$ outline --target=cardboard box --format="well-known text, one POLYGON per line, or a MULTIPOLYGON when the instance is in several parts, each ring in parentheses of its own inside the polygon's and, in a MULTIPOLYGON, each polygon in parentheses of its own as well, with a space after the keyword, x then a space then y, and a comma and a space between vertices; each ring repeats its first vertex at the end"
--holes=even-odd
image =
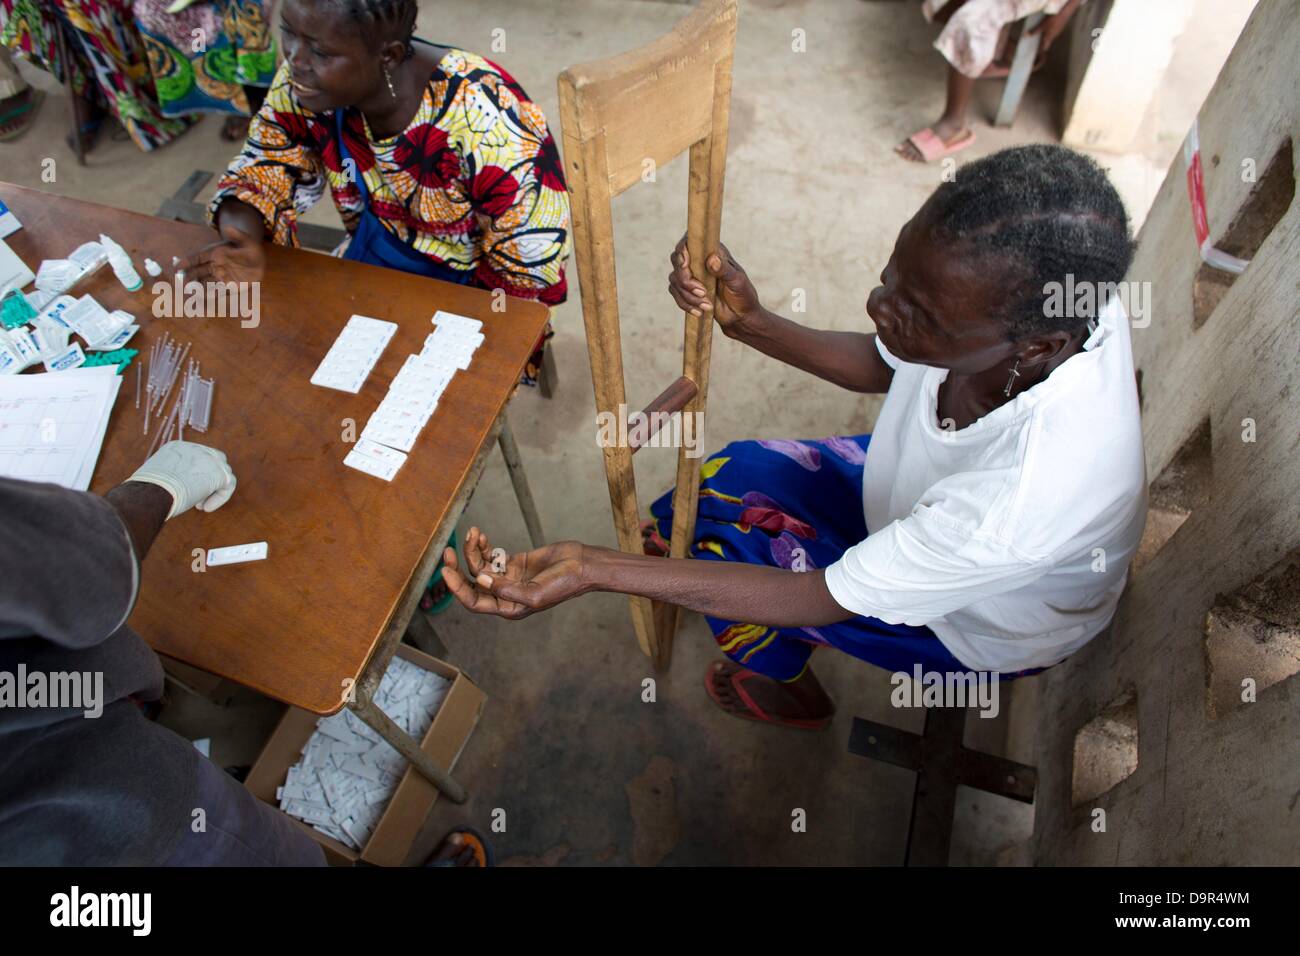
MULTIPOLYGON (((312 827, 286 815, 323 847, 330 865, 355 865, 359 860, 379 866, 401 866, 441 792, 408 763, 399 784, 367 843, 359 853, 312 827)), ((395 653, 400 657, 453 682, 420 746, 439 766, 452 772, 482 712, 487 696, 457 668, 404 644, 395 653)), ((314 732, 320 716, 291 706, 266 744, 244 783, 251 794, 278 809, 275 790, 284 784, 289 768, 301 759, 301 751, 314 732)))

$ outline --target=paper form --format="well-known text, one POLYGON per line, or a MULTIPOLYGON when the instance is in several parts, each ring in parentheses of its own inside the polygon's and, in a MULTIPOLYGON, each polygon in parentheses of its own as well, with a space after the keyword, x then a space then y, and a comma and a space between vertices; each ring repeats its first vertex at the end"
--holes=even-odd
POLYGON ((76 490, 88 490, 121 380, 114 365, 52 373, 6 376, 0 379, 0 476, 58 484, 76 490))

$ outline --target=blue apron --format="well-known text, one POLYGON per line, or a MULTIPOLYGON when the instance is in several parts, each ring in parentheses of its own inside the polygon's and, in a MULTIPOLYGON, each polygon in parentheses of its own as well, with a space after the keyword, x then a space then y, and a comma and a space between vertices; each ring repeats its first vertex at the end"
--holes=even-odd
MULTIPOLYGON (((343 258, 398 270, 463 285, 472 284, 473 270, 457 270, 428 257, 401 240, 386 228, 370 208, 370 195, 361 170, 353 160, 356 181, 361 195, 363 206, 358 224, 343 258)), ((335 110, 335 131, 344 170, 350 157, 343 134, 343 122, 344 108, 335 110)))

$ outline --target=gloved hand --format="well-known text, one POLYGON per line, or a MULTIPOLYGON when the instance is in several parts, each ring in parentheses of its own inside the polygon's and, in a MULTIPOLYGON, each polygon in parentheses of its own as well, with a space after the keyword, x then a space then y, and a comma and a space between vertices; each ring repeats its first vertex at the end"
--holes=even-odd
POLYGON ((167 517, 169 519, 194 507, 202 511, 213 511, 225 503, 231 496, 236 486, 236 477, 227 462, 225 454, 209 447, 185 441, 169 441, 152 456, 127 480, 152 483, 165 489, 173 495, 174 503, 167 517))

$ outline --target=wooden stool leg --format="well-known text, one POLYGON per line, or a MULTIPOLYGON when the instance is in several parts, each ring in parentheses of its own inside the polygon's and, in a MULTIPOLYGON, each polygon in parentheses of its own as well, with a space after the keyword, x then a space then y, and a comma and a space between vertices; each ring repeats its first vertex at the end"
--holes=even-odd
POLYGON ((81 133, 81 120, 77 107, 77 102, 72 75, 73 69, 69 54, 69 46, 65 33, 65 28, 62 22, 56 20, 56 41, 59 55, 64 71, 64 80, 69 96, 69 103, 73 124, 73 146, 79 165, 85 166, 85 154, 81 133))
POLYGON ((553 398, 558 381, 558 372, 553 349, 549 344, 544 350, 538 377, 538 386, 541 396, 545 398, 553 398))
POLYGON ((519 451, 507 419, 503 413, 501 429, 498 440, 530 538, 532 548, 539 548, 545 544, 545 538, 535 503, 533 499, 519 451))

